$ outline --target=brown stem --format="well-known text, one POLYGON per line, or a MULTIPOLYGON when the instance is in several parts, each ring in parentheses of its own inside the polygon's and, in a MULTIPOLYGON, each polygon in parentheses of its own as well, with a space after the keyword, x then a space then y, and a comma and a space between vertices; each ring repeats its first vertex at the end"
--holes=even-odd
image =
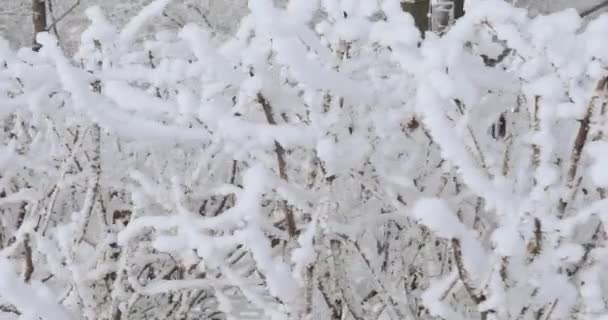
POLYGON ((28 202, 24 201, 20 203, 20 204, 18 212, 16 228, 18 230, 22 225, 25 219, 25 218, 27 211, 27 203, 28 202))
MULTIPOLYGON (((339 320, 342 319, 342 301, 339 299, 332 299, 331 295, 328 288, 324 285, 324 281, 319 277, 317 284, 320 293, 327 306, 331 311, 331 319, 339 320)), ((324 276, 326 281, 330 280, 330 275, 327 271, 324 276)))
MULTIPOLYGON (((571 155, 570 165, 567 176, 567 185, 571 192, 573 198, 576 192, 575 180, 582 152, 585 146, 589 133, 591 119, 596 101, 599 97, 599 94, 595 94, 588 106, 584 119, 580 120, 580 124, 571 155)), ((598 92, 605 92, 608 88, 608 77, 603 77, 598 83, 596 90, 598 92)), ((568 199, 564 199, 562 198, 558 207, 560 215, 562 217, 568 204, 568 199)))
POLYGON ((24 250, 25 248, 24 256, 25 260, 24 277, 24 282, 29 283, 31 279, 31 277, 34 271, 34 268, 32 256, 32 249, 29 242, 29 235, 26 235, 26 236, 24 240, 24 250))
POLYGON ((583 244, 584 252, 582 257, 579 262, 575 264, 573 268, 567 271, 568 276, 571 277, 575 276, 585 265, 588 262, 593 249, 597 248, 597 241, 601 232, 603 231, 603 226, 601 222, 599 222, 591 238, 590 242, 583 244))
POLYGON ((38 33, 46 31, 47 20, 45 0, 32 0, 32 20, 34 28, 34 44, 32 49, 35 51, 39 50, 41 46, 36 41, 36 36, 38 33))
MULTIPOLYGON (((62 20, 70 13, 80 4, 80 0, 78 0, 68 9, 59 17, 55 19, 54 20, 51 25, 50 25, 44 29, 44 31, 48 31, 52 28, 56 30, 56 24, 60 22, 62 20)), ((48 7, 51 8, 51 6, 48 7)), ((35 1, 37 0, 33 0, 35 1)))
POLYGON ((384 305, 391 310, 394 315, 400 319, 404 319, 405 318, 401 313, 398 307, 398 302, 388 293, 390 292, 381 279, 381 278, 375 270, 371 262, 362 250, 358 243, 343 237, 343 238, 351 243, 361 258, 372 276, 375 283, 378 288, 379 297, 384 305))
POLYGON ((338 260, 341 255, 341 242, 337 240, 330 240, 330 246, 333 257, 333 267, 336 273, 336 283, 344 304, 355 320, 364 320, 362 305, 360 302, 356 300, 353 294, 353 290, 348 280, 349 278, 346 273, 343 261, 338 262, 338 260))
MULTIPOLYGON (((539 107, 540 97, 535 95, 534 100, 533 122, 532 124, 534 132, 538 133, 540 130, 539 107)), ((540 164, 540 146, 536 143, 532 145, 533 152, 532 157, 532 164, 534 169, 538 168, 540 164)), ((536 180, 535 183, 536 185, 536 180)))
POLYGON ((82 228, 80 236, 76 242, 81 242, 85 237, 94 208, 101 190, 100 186, 101 166, 100 160, 101 146, 101 135, 100 131, 101 129, 98 124, 94 124, 91 131, 91 135, 93 146, 92 155, 90 159, 91 179, 89 182, 90 193, 87 195, 88 199, 84 199, 88 206, 82 209, 85 215, 82 228))
MULTIPOLYGON (((223 212, 223 211, 230 196, 231 195, 228 195, 224 196, 218 208, 215 210, 213 215, 216 216, 223 212)), ((233 160, 231 173, 231 177, 229 182, 230 184, 234 184, 237 170, 237 161, 233 160)))
POLYGON ((167 18, 177 26, 180 28, 183 28, 184 26, 184 24, 180 22, 175 18, 171 16, 165 12, 163 12, 162 15, 167 18))
POLYGON ((487 299, 483 294, 478 295, 475 291, 475 288, 472 286, 470 277, 464 266, 461 244, 459 239, 453 238, 451 242, 452 242, 452 248, 456 266, 458 271, 459 277, 464 286, 465 289, 475 304, 479 305, 481 303, 487 299))
POLYGON ((560 299, 556 298, 551 305, 551 306, 548 312, 546 318, 545 316, 545 320, 549 320, 550 319, 553 312, 554 311, 557 304, 559 300, 560 299))
POLYGON ((54 31, 53 32, 60 43, 60 37, 56 26, 56 22, 57 20, 54 14, 53 6, 53 2, 52 0, 48 0, 48 10, 52 21, 51 25, 46 28, 47 31, 52 29, 54 31))
POLYGON ((14 307, 16 306, 10 305, 0 305, 0 312, 7 313, 12 313, 16 315, 21 315, 21 312, 14 307))
MULTIPOLYGON (((275 141, 275 152, 277 157, 278 171, 279 177, 283 180, 287 182, 288 178, 286 169, 285 150, 278 141, 275 141)), ((294 237, 296 233, 296 226, 292 208, 288 205, 287 201, 283 200, 281 204, 285 213, 285 218, 287 223, 287 227, 288 233, 290 237, 294 237)), ((265 97, 261 93, 257 93, 257 100, 262 106, 267 122, 271 125, 276 125, 271 105, 265 97)))
POLYGON ((304 316, 309 317, 312 315, 313 311, 313 293, 314 295, 313 286, 313 282, 315 271, 314 263, 313 265, 308 266, 306 272, 306 289, 304 294, 305 304, 304 316))
POLYGON ((580 13, 580 16, 583 17, 589 16, 595 12, 597 12, 601 9, 608 6, 608 0, 605 1, 594 6, 580 13))
POLYGON ((534 220, 534 236, 533 241, 529 243, 528 248, 528 252, 531 256, 529 257, 528 262, 532 262, 540 253, 542 248, 542 228, 541 223, 539 219, 535 217, 534 220))
POLYGON ((574 146, 571 157, 571 164, 569 168, 567 177, 570 184, 574 180, 576 176, 581 155, 586 142, 589 131, 589 125, 592 112, 592 108, 590 105, 585 116, 580 122, 579 130, 576 137, 574 146))

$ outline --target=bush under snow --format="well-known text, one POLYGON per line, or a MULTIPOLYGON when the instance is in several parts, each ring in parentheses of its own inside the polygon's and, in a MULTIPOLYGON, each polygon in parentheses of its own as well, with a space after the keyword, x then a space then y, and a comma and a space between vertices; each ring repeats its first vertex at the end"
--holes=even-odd
POLYGON ((574 9, 530 19, 525 11, 498 0, 477 1, 445 34, 420 36, 411 17, 401 11, 398 1, 293 0, 284 8, 274 7, 272 0, 249 0, 250 11, 228 42, 214 37, 212 31, 190 23, 178 31, 159 31, 154 38, 140 38, 142 27, 161 13, 170 0, 156 0, 120 30, 110 24, 99 7, 86 10, 91 23, 75 56, 66 56, 50 34, 38 34, 41 51, 13 50, 0 39, 0 314, 3 319, 311 319, 600 319, 608 317, 607 302, 606 195, 608 60, 608 15, 600 16, 584 27, 574 9))

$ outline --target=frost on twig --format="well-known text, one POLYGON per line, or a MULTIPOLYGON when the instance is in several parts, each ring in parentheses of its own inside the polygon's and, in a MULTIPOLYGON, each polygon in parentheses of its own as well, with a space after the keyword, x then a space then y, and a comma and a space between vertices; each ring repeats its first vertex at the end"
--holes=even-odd
POLYGON ((325 1, 293 0, 280 7, 269 0, 248 1, 250 11, 232 37, 220 38, 209 26, 175 23, 166 31, 153 20, 166 14, 167 0, 154 1, 122 28, 115 27, 98 6, 85 11, 91 22, 81 36, 82 43, 73 56, 63 51, 53 35, 39 33, 40 51, 14 50, 0 40, 0 290, 0 316, 66 319, 228 319, 248 314, 255 319, 600 319, 608 313, 604 283, 607 199, 606 86, 608 58, 604 38, 608 31, 607 17, 598 17, 585 26, 573 9, 535 18, 501 0, 476 1, 458 21, 440 34, 430 32, 422 39, 413 19, 402 12, 399 1, 325 1))

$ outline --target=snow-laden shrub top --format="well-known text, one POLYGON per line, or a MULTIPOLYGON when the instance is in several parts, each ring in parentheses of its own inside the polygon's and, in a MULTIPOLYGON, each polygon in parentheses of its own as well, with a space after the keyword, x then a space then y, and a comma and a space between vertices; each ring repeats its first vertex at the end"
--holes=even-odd
POLYGON ((157 0, 148 5, 121 30, 110 24, 99 7, 86 10, 91 22, 74 57, 66 57, 51 34, 38 34, 39 53, 26 48, 15 52, 0 40, 0 111, 2 118, 0 161, 0 311, 12 318, 73 319, 220 319, 252 312, 265 319, 599 319, 606 316, 607 279, 603 270, 607 263, 605 224, 608 147, 605 136, 608 81, 608 15, 600 16, 584 27, 574 9, 529 19, 525 11, 498 0, 477 1, 444 35, 419 34, 411 17, 401 11, 398 1, 292 0, 282 9, 269 0, 252 0, 236 34, 227 41, 220 41, 206 28, 190 24, 176 31, 159 31, 154 38, 139 38, 140 30, 162 12, 170 0, 157 0))

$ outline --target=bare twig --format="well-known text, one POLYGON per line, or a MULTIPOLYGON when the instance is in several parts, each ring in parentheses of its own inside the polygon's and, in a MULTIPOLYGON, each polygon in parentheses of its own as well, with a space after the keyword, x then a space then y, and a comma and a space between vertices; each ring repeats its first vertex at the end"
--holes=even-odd
POLYGON ((542 249, 542 227, 541 222, 536 216, 534 219, 534 236, 532 240, 528 245, 528 252, 531 256, 527 259, 529 263, 533 261, 540 253, 542 249))
POLYGON ((22 225, 25 220, 25 217, 27 213, 27 203, 26 201, 22 201, 20 204, 18 212, 17 220, 16 229, 19 229, 22 225))
POLYGON ((42 30, 44 31, 48 31, 52 29, 50 28, 55 28, 56 24, 60 22, 62 20, 69 14, 80 4, 80 0, 77 0, 73 5, 64 12, 61 16, 56 19, 54 19, 53 23, 47 27, 42 30))
POLYGON ((549 320, 550 319, 553 312, 554 311, 557 304, 559 300, 560 299, 556 298, 551 305, 551 306, 548 312, 546 318, 545 316, 545 320, 549 320))
POLYGON ((336 272, 337 277, 336 282, 338 282, 338 287, 340 294, 344 301, 344 304, 355 320, 361 320, 365 319, 362 307, 362 303, 355 298, 354 291, 349 282, 344 267, 344 262, 342 261, 338 262, 338 257, 341 256, 341 242, 337 240, 330 241, 330 246, 333 257, 334 269, 336 272))
MULTIPOLYGON (((277 158, 278 167, 278 171, 279 177, 283 180, 287 182, 288 180, 285 156, 285 150, 279 142, 275 140, 275 151, 277 158)), ((296 230, 296 226, 292 208, 288 204, 286 200, 282 201, 282 206, 284 210, 287 224, 287 228, 289 236, 291 237, 295 236, 296 230)), ((268 100, 259 92, 257 95, 257 100, 262 106, 267 122, 271 125, 275 125, 277 124, 274 118, 272 108, 268 100)))
MULTIPOLYGON (((576 193, 577 188, 575 185, 575 180, 579 164, 583 149, 585 147, 590 128, 590 124, 596 102, 600 96, 596 93, 589 104, 584 118, 580 120, 580 124, 571 155, 570 166, 567 175, 567 186, 571 193, 571 199, 576 193)), ((596 89, 597 92, 605 92, 608 86, 608 77, 603 77, 598 83, 596 89)), ((558 208, 560 216, 564 216, 563 215, 570 199, 565 199, 561 198, 558 208)))
POLYGON ((31 279, 31 277, 34 271, 34 267, 32 257, 32 249, 29 242, 29 235, 26 235, 25 239, 24 240, 24 260, 25 265, 24 268, 24 282, 29 283, 31 279))
MULTIPOLYGON (((532 128, 537 134, 540 130, 540 121, 539 117, 540 107, 540 96, 534 96, 534 106, 532 124, 532 128)), ((532 164, 534 169, 538 168, 540 164, 540 154, 541 150, 538 144, 534 143, 532 146, 532 164)), ((536 179, 534 183, 536 186, 536 179)))
POLYGON ((451 240, 452 244, 452 248, 456 267, 458 271, 459 277, 464 286, 465 289, 475 304, 479 305, 481 303, 487 299, 483 294, 478 294, 475 292, 476 290, 471 283, 471 280, 467 271, 464 266, 464 261, 463 261, 461 244, 459 239, 455 238, 451 240))
POLYGON ((48 8, 49 13, 52 21, 51 26, 48 27, 47 30, 51 30, 52 29, 54 34, 58 41, 58 42, 62 42, 60 41, 60 37, 56 26, 56 22, 57 20, 54 14, 53 3, 53 1, 52 0, 48 0, 47 2, 48 8))
POLYGON ((17 315, 21 315, 21 312, 18 310, 12 305, 0 305, 0 312, 7 313, 12 313, 17 315))
POLYGON ((86 207, 82 208, 82 212, 84 216, 81 221, 82 225, 80 231, 81 233, 77 241, 81 242, 84 238, 86 234, 96 202, 100 192, 100 187, 101 165, 100 161, 101 135, 100 131, 101 129, 98 124, 94 124, 91 133, 92 142, 93 146, 92 155, 90 159, 91 178, 90 178, 88 190, 85 199, 85 203, 86 207))
POLYGON ((585 116, 580 122, 580 126, 576 137, 574 147, 572 153, 571 160, 571 164, 568 171, 568 182, 571 183, 575 179, 581 154, 586 142, 587 137, 589 132, 589 128, 590 120, 592 113, 592 106, 589 107, 585 116))
MULTIPOLYGON (((224 196, 219 206, 215 211, 213 215, 216 216, 220 214, 224 209, 228 200, 231 195, 228 195, 224 196)), ((237 168, 237 161, 233 160, 232 166, 231 175, 229 183, 234 184, 236 176, 237 168)))
POLYGON ((594 6, 580 13, 580 16, 584 18, 585 17, 590 15, 598 11, 603 8, 608 7, 608 0, 605 1, 594 6))
POLYGON ((178 26, 179 28, 183 28, 184 26, 184 24, 179 21, 175 18, 171 16, 165 12, 163 12, 162 15, 167 18, 172 22, 178 26))
POLYGON ((398 307, 398 302, 389 294, 390 292, 383 282, 380 277, 374 269, 371 262, 362 250, 358 243, 344 237, 342 238, 346 240, 353 245, 357 252, 359 254, 370 273, 374 282, 378 289, 379 297, 395 319, 402 319, 406 318, 401 313, 398 307))
POLYGON ((314 280, 313 282, 315 271, 315 267, 313 263, 312 265, 308 266, 306 272, 306 289, 304 294, 305 304, 305 308, 304 312, 305 318, 310 318, 313 312, 313 295, 314 293, 313 288, 314 280))
POLYGON ((202 12, 200 8, 197 6, 193 6, 193 9, 202 17, 203 21, 209 28, 209 29, 213 30, 214 29, 208 18, 206 14, 202 12))
POLYGON ((317 283, 319 291, 326 304, 331 311, 331 319, 334 320, 338 320, 342 319, 341 301, 340 300, 332 301, 332 300, 328 292, 326 287, 325 287, 321 278, 319 278, 317 283))
MULTIPOLYGON (((476 152, 479 159, 480 164, 482 168, 487 170, 488 168, 483 151, 482 151, 479 143, 477 138, 474 133, 473 129, 470 124, 467 124, 467 130, 471 138, 476 152)), ((455 104, 460 114, 464 116, 465 114, 465 105, 458 99, 452 99, 455 104)))
POLYGON ((590 255, 593 249, 597 248, 597 241, 599 237, 601 231, 603 231, 603 226, 601 222, 599 222, 591 238, 591 242, 583 244, 584 252, 582 257, 579 262, 576 263, 573 268, 567 271, 568 276, 571 277, 575 276, 585 265, 589 261, 590 255))

